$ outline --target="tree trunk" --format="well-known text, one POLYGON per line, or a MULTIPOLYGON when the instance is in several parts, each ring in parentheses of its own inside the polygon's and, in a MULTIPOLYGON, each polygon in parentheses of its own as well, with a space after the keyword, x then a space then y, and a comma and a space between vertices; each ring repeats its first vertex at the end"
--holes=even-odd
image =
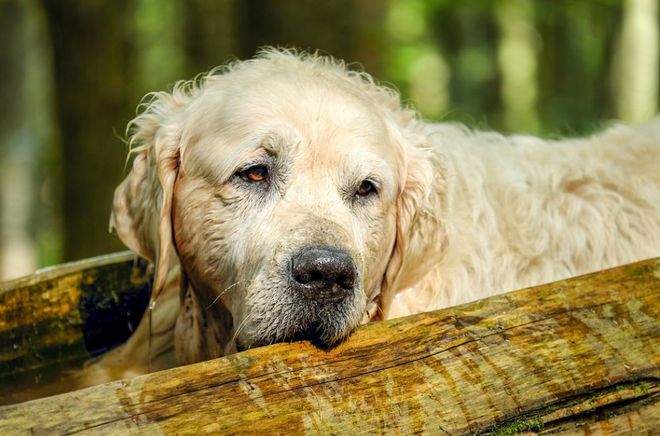
POLYGON ((501 74, 502 92, 505 128, 513 132, 536 133, 539 128, 539 122, 537 114, 537 96, 538 92, 537 67, 537 52, 534 22, 534 3, 530 0, 501 0, 496 3, 495 15, 500 33, 498 47, 498 61, 501 74))
MULTIPOLYGON (((237 10, 240 4, 235 0, 191 0, 185 3, 185 54, 187 58, 187 76, 189 77, 217 66, 226 63, 228 59, 239 54, 238 17, 237 10)), ((254 26, 248 26, 248 31, 254 31, 254 26)), ((248 4, 253 2, 243 2, 248 4)))
POLYGON ((130 76, 128 42, 131 32, 127 30, 127 0, 108 1, 44 0, 47 13, 55 60, 56 105, 62 154, 64 227, 64 258, 75 259, 112 251, 122 246, 116 237, 108 234, 108 222, 114 188, 121 179, 127 151, 118 137, 123 135, 126 124, 131 115, 122 111, 135 104, 127 104, 127 81, 130 76))
POLYGON ((376 77, 382 69, 382 58, 384 15, 385 10, 379 3, 367 0, 354 1, 344 0, 321 2, 310 0, 260 0, 240 3, 238 15, 241 24, 239 28, 244 29, 246 33, 239 36, 240 49, 237 54, 243 57, 252 56, 257 48, 266 45, 270 45, 301 48, 312 52, 318 50, 349 62, 360 59, 363 67, 376 77), (369 24, 365 25, 365 20, 369 20, 369 24))
POLYGON ((57 254, 60 245, 56 203, 51 201, 51 194, 58 191, 56 148, 52 135, 50 58, 44 38, 44 26, 41 7, 34 1, 7 0, 0 3, 0 40, 4 43, 0 54, 0 110, 0 206, 0 280, 28 274, 40 265, 56 263, 61 260, 57 254))
POLYGON ((615 58, 617 75, 615 79, 618 108, 618 115, 621 120, 629 122, 640 122, 647 121, 656 114, 658 97, 659 51, 658 0, 625 0, 623 21, 617 56, 615 58))

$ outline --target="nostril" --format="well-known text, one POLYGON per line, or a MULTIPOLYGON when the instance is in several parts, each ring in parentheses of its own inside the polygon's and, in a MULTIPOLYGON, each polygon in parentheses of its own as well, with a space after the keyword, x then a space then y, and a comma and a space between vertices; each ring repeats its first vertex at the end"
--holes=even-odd
POLYGON ((350 289, 354 287, 355 278, 354 275, 343 275, 337 280, 337 284, 342 287, 346 289, 350 289))
POLYGON ((293 277, 295 281, 299 283, 306 284, 310 282, 311 280, 311 275, 307 273, 303 272, 294 272, 293 277))
POLYGON ((310 278, 309 281, 313 282, 316 281, 320 281, 324 280, 323 274, 319 271, 313 271, 309 274, 310 278))
POLYGON ((321 248, 310 248, 293 257, 291 264, 291 276, 294 282, 304 287, 303 291, 310 291, 319 292, 323 294, 332 294, 337 297, 353 289, 357 275, 355 265, 350 255, 343 251, 321 248))

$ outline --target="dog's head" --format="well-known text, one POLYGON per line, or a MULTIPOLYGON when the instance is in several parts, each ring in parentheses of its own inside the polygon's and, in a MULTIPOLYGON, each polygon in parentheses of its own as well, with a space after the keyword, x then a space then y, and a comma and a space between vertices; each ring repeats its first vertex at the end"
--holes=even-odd
POLYGON ((431 174, 416 126, 415 112, 402 108, 397 93, 377 85, 364 73, 349 72, 344 65, 329 58, 270 50, 253 60, 240 62, 210 74, 198 82, 178 84, 172 93, 156 93, 142 114, 132 122, 132 138, 136 155, 132 172, 116 191, 113 218, 120 237, 131 249, 157 263, 156 288, 162 286, 163 276, 179 260, 202 310, 220 304, 229 312, 236 342, 245 347, 298 338, 316 339, 328 345, 342 339, 362 321, 374 315, 375 302, 383 303, 403 261, 407 231, 430 182, 431 174))

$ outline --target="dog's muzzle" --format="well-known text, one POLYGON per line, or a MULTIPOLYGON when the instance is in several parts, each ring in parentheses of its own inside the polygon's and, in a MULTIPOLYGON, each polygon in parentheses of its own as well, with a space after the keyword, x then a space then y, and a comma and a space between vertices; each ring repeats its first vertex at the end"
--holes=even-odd
POLYGON ((357 275, 357 270, 352 258, 347 252, 327 247, 314 247, 304 249, 292 257, 290 275, 291 286, 294 291, 299 293, 306 299, 324 303, 336 303, 345 299, 353 294, 357 275))

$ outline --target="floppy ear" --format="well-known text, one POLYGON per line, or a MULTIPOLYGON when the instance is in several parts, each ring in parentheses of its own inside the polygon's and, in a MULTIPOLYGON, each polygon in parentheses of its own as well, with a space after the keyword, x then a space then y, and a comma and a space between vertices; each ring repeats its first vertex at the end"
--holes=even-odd
POLYGON ((407 145, 408 141, 403 137, 402 168, 400 172, 404 177, 396 204, 396 232, 394 246, 386 269, 381 287, 380 306, 383 316, 387 316, 393 299, 400 287, 401 278, 403 274, 410 257, 410 243, 415 234, 419 216, 430 194, 433 177, 433 170, 428 149, 423 145, 407 145))
POLYGON ((179 169, 182 136, 180 116, 190 97, 185 93, 175 89, 173 93, 156 93, 144 111, 129 124, 129 128, 132 133, 129 143, 135 156, 131 172, 115 191, 110 227, 116 229, 119 237, 127 246, 138 254, 152 261, 157 266, 151 300, 153 304, 163 289, 168 271, 171 267, 170 263, 178 261, 174 252, 172 229, 172 201, 175 183, 179 169))

